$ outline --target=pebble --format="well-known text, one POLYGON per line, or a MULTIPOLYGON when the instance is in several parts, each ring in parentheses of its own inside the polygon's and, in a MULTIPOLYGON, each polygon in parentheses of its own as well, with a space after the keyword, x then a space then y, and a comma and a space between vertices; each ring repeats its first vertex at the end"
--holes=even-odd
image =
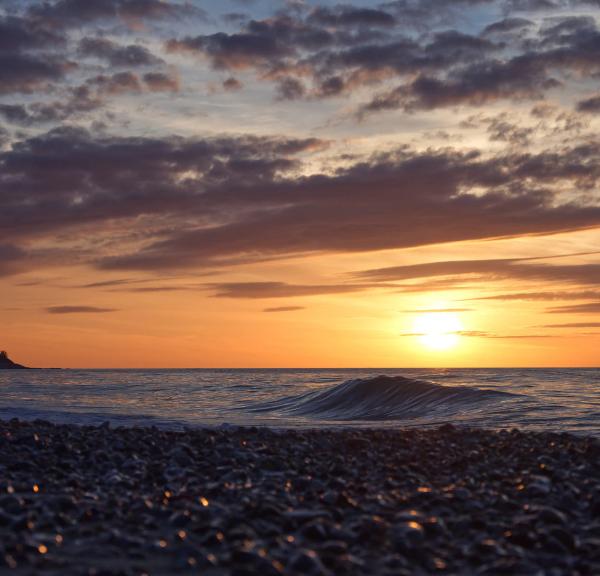
POLYGON ((103 575, 158 576, 201 573, 218 576, 293 576, 438 574, 580 576, 600 574, 600 443, 592 438, 514 431, 475 430, 449 425, 436 429, 380 430, 274 430, 233 426, 180 432, 148 428, 82 427, 13 421, 0 423, 0 452, 0 572, 48 576, 103 575))

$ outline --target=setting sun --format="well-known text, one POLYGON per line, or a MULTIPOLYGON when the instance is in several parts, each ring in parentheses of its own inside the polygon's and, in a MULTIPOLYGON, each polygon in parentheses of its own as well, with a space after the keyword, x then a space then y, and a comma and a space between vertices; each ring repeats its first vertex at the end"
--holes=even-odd
POLYGON ((416 317, 414 323, 414 327, 415 331, 419 336, 420 341, 429 348, 438 350, 442 350, 454 347, 459 343, 462 324, 458 316, 454 313, 433 311, 422 314, 416 317))

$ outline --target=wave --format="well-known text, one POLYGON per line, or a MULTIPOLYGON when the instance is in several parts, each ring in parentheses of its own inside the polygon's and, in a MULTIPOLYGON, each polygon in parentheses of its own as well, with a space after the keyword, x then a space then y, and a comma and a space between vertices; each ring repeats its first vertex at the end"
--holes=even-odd
POLYGON ((284 414, 338 420, 391 420, 416 418, 435 415, 452 415, 477 408, 481 404, 497 400, 512 398, 517 395, 506 392, 480 389, 466 386, 445 386, 426 381, 397 376, 379 376, 362 379, 352 379, 326 389, 253 405, 247 408, 253 412, 276 412, 284 414))

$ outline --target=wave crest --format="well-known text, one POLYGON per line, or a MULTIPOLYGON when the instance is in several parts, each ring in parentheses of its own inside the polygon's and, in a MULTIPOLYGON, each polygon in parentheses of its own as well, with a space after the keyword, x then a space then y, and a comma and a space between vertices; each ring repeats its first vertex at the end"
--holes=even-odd
POLYGON ((371 378, 349 380, 326 389, 255 405, 250 408, 253 412, 265 412, 270 411, 293 415, 340 420, 387 420, 406 419, 445 414, 450 415, 473 409, 479 404, 503 398, 514 397, 511 393, 463 386, 445 386, 426 381, 397 376, 392 377, 382 375, 371 378))

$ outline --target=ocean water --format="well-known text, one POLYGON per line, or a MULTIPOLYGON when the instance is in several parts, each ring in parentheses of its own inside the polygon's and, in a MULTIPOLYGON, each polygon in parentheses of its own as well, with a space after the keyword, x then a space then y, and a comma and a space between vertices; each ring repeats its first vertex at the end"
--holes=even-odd
POLYGON ((63 423, 96 424, 108 421, 115 425, 143 425, 176 428, 199 426, 266 425, 279 428, 294 427, 396 427, 437 425, 449 423, 497 428, 514 427, 537 430, 563 431, 600 436, 600 369, 271 369, 267 370, 150 369, 142 370, 0 370, 0 418, 42 419, 63 423))

